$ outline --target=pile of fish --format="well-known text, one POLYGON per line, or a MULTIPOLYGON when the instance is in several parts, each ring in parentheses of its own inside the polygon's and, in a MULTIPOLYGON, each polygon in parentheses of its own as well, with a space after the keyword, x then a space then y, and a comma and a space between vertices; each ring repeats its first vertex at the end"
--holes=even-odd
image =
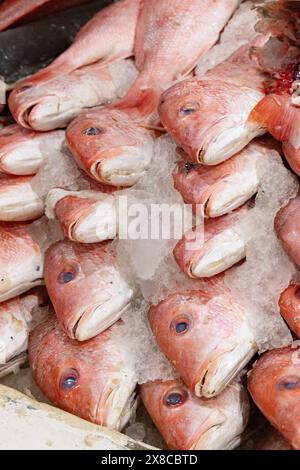
MULTIPOLYGON (((15 83, 8 95, 9 118, 0 131, 0 378, 19 371, 28 358, 32 377, 46 399, 52 404, 87 421, 148 441, 140 417, 141 406, 147 411, 168 448, 177 450, 236 449, 300 449, 300 351, 300 287, 297 283, 300 264, 300 56, 300 2, 279 0, 119 0, 104 7, 81 29, 71 46, 47 66, 15 83), (191 208, 192 223, 187 231, 175 239, 123 239, 120 219, 124 197, 130 203, 141 202, 146 208, 158 203, 191 208)), ((0 30, 88 1, 32 1, 5 0, 0 3, 0 30)))

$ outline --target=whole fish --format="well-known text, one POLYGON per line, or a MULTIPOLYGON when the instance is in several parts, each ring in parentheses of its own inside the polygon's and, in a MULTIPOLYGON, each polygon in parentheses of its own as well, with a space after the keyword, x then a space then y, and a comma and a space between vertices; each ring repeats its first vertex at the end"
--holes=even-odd
POLYGON ((23 80, 17 85, 10 100, 10 105, 11 111, 14 117, 19 124, 24 127, 30 128, 30 117, 32 109, 32 95, 34 92, 32 89, 41 83, 46 82, 61 75, 67 74, 87 65, 93 64, 101 61, 103 65, 109 62, 131 56, 133 52, 133 48, 136 23, 139 7, 139 0, 122 0, 108 6, 96 14, 80 31, 76 37, 74 43, 62 54, 47 67, 34 75, 23 80))
POLYGON ((293 332, 300 338, 300 290, 299 285, 291 284, 281 295, 279 301, 280 312, 283 317, 293 332))
MULTIPOLYGON (((263 88, 265 77, 256 64, 249 56, 250 50, 250 45, 243 45, 225 61, 206 73, 203 77, 197 77, 179 82, 163 93, 160 99, 159 112, 161 122, 179 146, 183 148, 193 161, 207 165, 215 165, 226 160, 241 150, 255 137, 265 133, 265 129, 260 125, 249 122, 249 115, 255 106, 264 96, 263 88)), ((264 37, 256 40, 265 41, 264 37)))
POLYGON ((174 366, 192 393, 199 397, 211 398, 221 393, 226 386, 243 368, 249 361, 257 349, 253 335, 247 323, 245 308, 233 297, 222 281, 207 282, 205 290, 194 291, 187 293, 172 294, 166 299, 150 309, 149 314, 150 325, 159 347, 174 366))
POLYGON ((236 383, 228 386, 222 394, 209 400, 196 397, 189 391, 179 379, 170 381, 159 381, 146 383, 140 386, 141 396, 143 402, 154 423, 162 435, 170 449, 179 450, 228 450, 237 447, 241 440, 241 436, 247 424, 249 415, 249 404, 247 395, 244 388, 240 384, 236 383))
POLYGON ((50 247, 46 253, 45 262, 45 281, 49 296, 53 304, 59 323, 69 337, 80 341, 84 341, 97 335, 117 321, 129 305, 133 292, 119 273, 116 261, 116 253, 108 243, 83 245, 65 241, 60 241, 50 247))
POLYGON ((173 251, 175 259, 182 271, 192 278, 208 278, 216 275, 224 271, 245 258, 246 254, 246 240, 241 229, 241 224, 248 213, 249 207, 246 205, 230 214, 225 215, 219 218, 206 220, 204 224, 194 228, 187 232, 182 239, 178 242, 173 251))
POLYGON ((285 250, 296 264, 300 267, 300 211, 300 193, 298 193, 296 197, 290 200, 287 205, 280 210, 276 216, 274 225, 277 234, 285 250))
POLYGON ((138 18, 135 45, 135 60, 139 75, 128 92, 115 109, 95 110, 82 115, 72 122, 67 131, 67 139, 69 147, 79 165, 92 177, 106 184, 128 186, 133 185, 144 173, 151 162, 154 133, 150 130, 156 129, 159 122, 157 114, 157 106, 161 92, 174 82, 191 71, 200 59, 217 40, 220 32, 238 5, 238 0, 215 1, 209 0, 178 0, 171 2, 164 0, 149 0, 143 3, 138 18))
POLYGON ((31 176, 18 176, 0 175, 0 221, 9 222, 19 222, 35 220, 43 214, 44 210, 44 204, 42 200, 32 187, 31 184, 33 177, 31 176))
POLYGON ((39 246, 33 239, 30 233, 29 225, 23 224, 8 224, 0 223, 0 243, 1 247, 0 256, 0 302, 10 299, 27 291, 34 287, 43 284, 43 263, 44 265, 43 255, 39 246))
POLYGON ((5 364, 15 357, 27 350, 28 339, 29 331, 35 327, 42 319, 41 310, 38 309, 42 302, 42 296, 37 292, 32 292, 5 302, 0 304, 0 365, 5 364))
POLYGON ((39 170, 44 160, 42 148, 45 139, 50 138, 59 141, 64 141, 64 132, 60 131, 56 131, 49 133, 40 134, 33 131, 26 130, 15 124, 11 124, 0 131, 0 171, 7 174, 21 176, 33 175, 39 170))
POLYGON ((46 213, 49 219, 57 218, 64 234, 71 241, 82 243, 95 243, 116 238, 117 232, 117 217, 115 199, 112 194, 107 194, 97 191, 79 191, 75 192, 58 189, 54 189, 48 193, 46 201, 46 213))
POLYGON ((239 153, 228 160, 215 166, 210 167, 198 164, 189 163, 186 153, 178 164, 176 169, 173 174, 174 186, 181 194, 185 202, 189 204, 197 205, 197 211, 201 208, 201 212, 204 217, 218 217, 230 212, 244 204, 247 201, 257 192, 259 184, 259 179, 258 164, 263 158, 267 158, 271 150, 262 142, 258 141, 254 141, 239 153))
POLYGON ((111 429, 121 430, 132 416, 135 408, 135 390, 136 384, 134 371, 126 359, 123 351, 113 333, 118 329, 119 324, 115 325, 108 330, 88 341, 82 343, 69 339, 61 329, 54 315, 52 315, 34 329, 29 338, 29 361, 35 381, 46 397, 57 406, 84 419, 111 429))
POLYGON ((0 31, 2 31, 17 23, 23 23, 52 13, 61 10, 80 4, 88 2, 90 0, 4 0, 0 5, 0 31))
POLYGON ((271 423, 284 437, 294 449, 300 450, 300 428, 299 424, 300 420, 299 395, 300 385, 300 371, 299 350, 294 346, 285 348, 272 350, 263 355, 256 363, 248 378, 248 389, 255 403, 265 416, 271 423))
POLYGON ((129 60, 121 60, 105 66, 102 62, 86 66, 67 74, 54 76, 45 82, 42 81, 21 94, 18 88, 9 95, 9 105, 12 113, 19 122, 26 113, 26 123, 33 129, 37 131, 47 131, 58 128, 64 128, 85 109, 110 103, 122 97, 130 86, 136 75, 136 71, 133 62, 129 60))

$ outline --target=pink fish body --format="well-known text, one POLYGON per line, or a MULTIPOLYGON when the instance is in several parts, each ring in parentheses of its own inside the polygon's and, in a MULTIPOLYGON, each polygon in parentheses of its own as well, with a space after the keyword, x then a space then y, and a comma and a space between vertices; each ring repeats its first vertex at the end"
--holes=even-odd
POLYGON ((216 1, 201 0, 185 1, 149 0, 143 3, 138 18, 135 45, 135 60, 139 75, 128 92, 115 109, 97 110, 81 116, 71 123, 67 131, 68 144, 78 164, 91 176, 106 184, 131 186, 142 176, 151 162, 153 134, 148 130, 158 125, 157 108, 160 93, 174 81, 190 72, 204 53, 217 41, 219 34, 238 4, 237 0, 216 1))
POLYGON ((256 351, 256 345, 251 332, 248 326, 244 309, 230 294, 225 286, 214 285, 214 280, 211 286, 207 283, 207 291, 195 291, 184 294, 172 294, 165 300, 150 309, 149 314, 150 325, 159 346, 162 351, 174 366, 188 387, 196 396, 208 398, 218 395, 248 362, 256 351))
POLYGON ((61 241, 51 246, 46 253, 45 264, 45 283, 60 324, 63 329, 70 338, 84 341, 93 337, 100 333, 117 321, 129 305, 133 294, 132 290, 127 284, 118 271, 115 252, 107 243, 83 245, 65 241, 61 241))
POLYGON ((196 397, 178 380, 164 382, 160 381, 146 383, 140 386, 142 400, 147 410, 170 449, 179 450, 204 450, 231 449, 239 445, 241 435, 247 423, 249 414, 249 405, 247 395, 241 385, 236 383, 228 386, 222 394, 209 400, 196 397))
POLYGON ((0 169, 2 173, 20 176, 34 175, 38 171, 44 160, 42 146, 45 139, 50 138, 63 141, 64 137, 64 133, 60 131, 42 134, 27 130, 13 124, 6 127, 0 131, 0 169))
POLYGON ((134 376, 134 371, 126 361, 123 352, 114 336, 114 332, 118 328, 118 324, 94 338, 83 343, 69 339, 61 329, 54 315, 51 315, 30 333, 29 344, 29 360, 35 381, 47 398, 62 409, 94 423, 113 429, 120 430, 125 426, 133 413, 135 406, 135 392, 136 382, 134 376))
POLYGON ((43 255, 39 246, 30 235, 29 226, 24 224, 0 224, 0 242, 1 246, 0 259, 0 302, 10 299, 27 291, 36 286, 43 284, 43 263, 44 265, 43 255))
POLYGON ((300 207, 300 194, 298 193, 296 197, 290 200, 288 204, 283 208, 279 211, 275 219, 275 229, 280 240, 285 250, 297 265, 300 266, 300 240, 299 236, 300 232, 300 219, 299 215, 300 207))
POLYGON ((261 357, 256 363, 248 378, 248 389, 255 403, 265 416, 271 423, 284 437, 294 449, 300 450, 300 409, 299 404, 300 382, 300 371, 299 352, 297 348, 288 347, 281 349, 276 349, 268 352, 261 357))
POLYGON ((300 338, 300 291, 299 286, 295 284, 291 284, 281 295, 279 301, 279 305, 281 314, 293 332, 300 338))

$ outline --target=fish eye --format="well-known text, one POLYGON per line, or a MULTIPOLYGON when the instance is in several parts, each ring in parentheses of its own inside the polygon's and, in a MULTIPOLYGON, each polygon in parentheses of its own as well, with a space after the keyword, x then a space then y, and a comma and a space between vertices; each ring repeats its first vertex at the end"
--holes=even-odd
POLYGON ((199 110, 199 104, 195 102, 190 102, 192 103, 188 103, 182 106, 179 111, 180 116, 184 117, 192 114, 199 110))
POLYGON ((71 269, 67 269, 60 273, 58 277, 58 282, 61 284, 67 284, 73 281, 76 277, 78 272, 76 269, 70 268, 71 269))
POLYGON ((60 389, 65 390, 71 390, 78 386, 79 376, 78 370, 72 369, 67 370, 62 376, 60 380, 60 389))
POLYGON ((280 390, 293 390, 300 389, 300 377, 298 376, 287 376, 289 377, 285 377, 277 382, 277 388, 280 390))
POLYGON ((168 407, 174 408, 180 406, 186 402, 188 396, 185 390, 172 391, 167 393, 164 399, 164 404, 168 407))
POLYGON ((103 129, 96 127, 92 127, 85 129, 83 132, 83 134, 90 136, 93 136, 98 135, 103 132, 103 129))
POLYGON ((187 314, 182 314, 177 317, 172 321, 171 326, 171 331, 178 335, 182 335, 186 333, 190 329, 192 325, 192 321, 191 317, 187 314))

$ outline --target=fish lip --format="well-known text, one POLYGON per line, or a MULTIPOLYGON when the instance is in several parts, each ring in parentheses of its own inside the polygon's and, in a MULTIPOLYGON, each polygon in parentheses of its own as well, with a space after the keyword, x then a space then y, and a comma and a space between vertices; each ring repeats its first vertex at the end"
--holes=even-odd
MULTIPOLYGON (((86 222, 88 218, 86 218, 83 216, 84 217, 80 217, 71 224, 68 230, 68 235, 69 239, 76 242, 87 243, 96 243, 101 242, 106 240, 110 240, 116 237, 117 228, 116 227, 116 220, 115 222, 114 220, 115 224, 114 228, 111 227, 106 230, 106 233, 103 228, 102 230, 96 229, 97 233, 101 232, 102 236, 97 235, 90 241, 88 241, 82 237, 81 238, 78 236, 78 232, 79 228, 84 221, 80 219, 85 219, 85 223, 86 222), (114 236, 113 233, 113 229, 114 231, 114 236)), ((87 217, 93 217, 93 213, 87 217)))
POLYGON ((0 294, 0 302, 3 302, 11 299, 28 291, 35 287, 41 286, 45 284, 44 282, 44 278, 43 277, 41 278, 37 278, 34 280, 27 282, 22 283, 15 287, 9 290, 4 294, 0 294))
MULTIPOLYGON (((67 126, 80 112, 83 108, 76 108, 76 106, 68 106, 62 111, 62 106, 59 96, 55 95, 48 95, 42 98, 32 107, 30 112, 28 116, 28 121, 31 128, 37 131, 44 132, 50 131, 54 129, 63 128, 67 126), (48 114, 44 112, 40 112, 43 106, 45 108, 49 102, 52 97, 53 100, 51 113, 48 109, 48 114), (57 109, 57 114, 55 114, 54 110, 55 106, 57 109)), ((63 105, 70 104, 70 101, 64 101, 63 105)))
MULTIPOLYGON (((130 187, 137 183, 142 176, 146 173, 149 163, 146 161, 144 166, 140 168, 136 167, 136 169, 132 163, 128 167, 123 169, 119 168, 114 169, 112 163, 108 161, 107 162, 96 162, 92 169, 92 173, 94 177, 98 180, 102 182, 113 186, 130 187)), ((118 156, 119 160, 121 160, 123 156, 118 156)), ((116 163, 117 159, 116 160, 114 163, 116 163)))

